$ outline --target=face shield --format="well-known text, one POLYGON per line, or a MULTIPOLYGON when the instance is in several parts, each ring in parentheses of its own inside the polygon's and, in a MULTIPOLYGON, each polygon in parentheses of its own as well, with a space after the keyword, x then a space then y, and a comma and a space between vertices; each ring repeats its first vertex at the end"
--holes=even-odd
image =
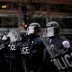
POLYGON ((34 34, 34 26, 29 26, 27 30, 27 34, 30 35, 34 34))
POLYGON ((59 23, 54 21, 49 22, 46 26, 47 27, 46 32, 46 37, 52 37, 58 35, 60 31, 59 23))
POLYGON ((50 28, 46 28, 46 37, 50 37, 54 36, 54 27, 48 27, 50 28))

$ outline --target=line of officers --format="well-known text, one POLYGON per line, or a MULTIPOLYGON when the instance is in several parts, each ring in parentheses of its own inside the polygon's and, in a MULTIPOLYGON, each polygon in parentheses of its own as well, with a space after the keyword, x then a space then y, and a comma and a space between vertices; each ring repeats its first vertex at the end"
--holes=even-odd
MULTIPOLYGON (((68 49, 71 49, 71 43, 66 37, 62 36, 58 33, 60 33, 60 27, 58 22, 52 21, 53 22, 49 22, 46 27, 46 37, 45 39, 40 36, 41 28, 40 29, 40 24, 38 23, 31 23, 28 28, 26 33, 22 33, 18 30, 13 30, 8 33, 8 34, 3 36, 0 42, 0 72, 5 72, 3 71, 10 72, 53 72, 51 71, 58 72, 68 72, 72 70, 67 70, 64 68, 64 70, 61 66, 61 69, 58 69, 58 68, 53 60, 55 57, 59 57, 58 56, 63 54, 64 53, 69 52, 72 50, 68 51, 68 49)), ((71 64, 71 58, 69 63, 71 64)), ((67 57, 66 59, 68 60, 67 57)), ((59 61, 58 63, 60 64, 59 61)), ((65 62, 63 65, 64 66, 65 62)))

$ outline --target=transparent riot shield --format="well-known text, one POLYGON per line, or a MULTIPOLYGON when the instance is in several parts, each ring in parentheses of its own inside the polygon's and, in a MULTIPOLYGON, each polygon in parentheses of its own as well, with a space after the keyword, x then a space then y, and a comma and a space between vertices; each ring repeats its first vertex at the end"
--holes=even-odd
POLYGON ((54 47, 56 46, 52 44, 53 45, 49 45, 46 39, 42 38, 42 40, 46 47, 48 52, 49 53, 54 64, 60 72, 72 72, 72 48, 71 47, 67 49, 63 48, 65 49, 60 50, 59 49, 57 53, 55 53, 53 49, 56 49, 54 47))

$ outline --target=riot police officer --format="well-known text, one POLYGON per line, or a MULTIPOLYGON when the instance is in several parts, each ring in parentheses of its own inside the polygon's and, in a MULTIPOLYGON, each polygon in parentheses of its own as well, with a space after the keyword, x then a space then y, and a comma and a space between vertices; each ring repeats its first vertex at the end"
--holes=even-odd
POLYGON ((26 53, 30 54, 28 56, 28 60, 26 61, 28 61, 26 65, 27 65, 27 68, 29 72, 32 72, 30 71, 35 72, 40 72, 41 66, 42 68, 43 60, 43 52, 45 47, 39 35, 40 33, 40 27, 39 23, 31 23, 28 28, 27 30, 28 38, 29 38, 28 42, 28 46, 29 50, 27 50, 28 52, 26 53))
POLYGON ((21 37, 19 31, 15 30, 13 30, 9 32, 7 36, 10 38, 10 43, 8 44, 9 54, 9 71, 12 72, 23 72, 23 66, 22 63, 23 65, 22 60, 20 47, 22 43, 21 42, 21 37))
MULTIPOLYGON (((58 22, 53 21, 48 23, 47 26, 46 26, 47 28, 46 28, 46 37, 47 39, 46 39, 47 44, 50 45, 48 46, 46 51, 48 51, 49 54, 50 54, 52 60, 51 61, 53 61, 53 63, 56 65, 54 67, 56 66, 58 68, 59 71, 65 71, 68 72, 69 70, 68 69, 70 69, 71 66, 70 63, 72 59, 71 58, 70 55, 68 53, 70 53, 71 50, 71 42, 65 36, 60 35, 60 26, 58 22), (70 57, 70 59, 68 60, 66 57, 68 55, 70 57), (70 61, 69 61, 70 60, 70 61), (69 64, 68 63, 69 63, 69 64)), ((58 72, 58 71, 57 71, 58 72)))

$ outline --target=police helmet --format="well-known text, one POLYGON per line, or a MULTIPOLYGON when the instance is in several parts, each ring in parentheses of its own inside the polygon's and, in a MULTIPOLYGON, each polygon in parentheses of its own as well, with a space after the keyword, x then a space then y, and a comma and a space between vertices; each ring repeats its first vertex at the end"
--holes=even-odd
POLYGON ((50 21, 52 22, 47 23, 46 28, 46 37, 51 37, 56 35, 59 34, 59 23, 55 21, 50 21))
POLYGON ((46 27, 50 27, 59 28, 59 23, 58 22, 52 21, 53 22, 49 22, 46 26, 46 27))
POLYGON ((40 24, 38 23, 31 23, 28 28, 27 30, 28 34, 28 35, 33 34, 39 32, 40 32, 40 24))

